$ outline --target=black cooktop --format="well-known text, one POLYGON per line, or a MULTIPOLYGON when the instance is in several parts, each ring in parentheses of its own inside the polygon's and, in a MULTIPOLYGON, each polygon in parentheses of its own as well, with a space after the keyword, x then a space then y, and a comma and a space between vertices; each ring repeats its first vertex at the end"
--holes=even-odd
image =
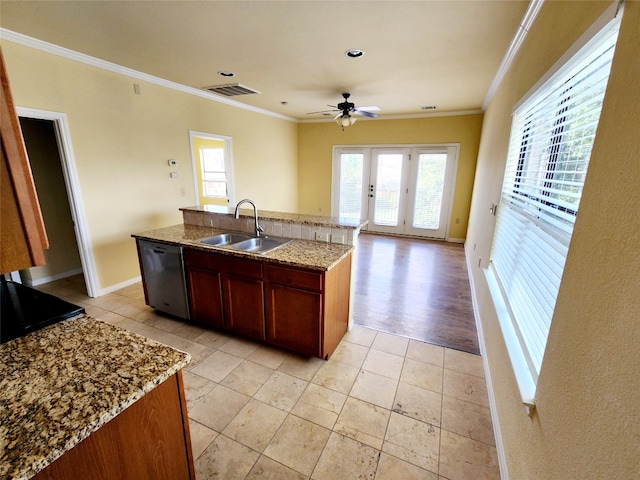
POLYGON ((74 305, 59 298, 15 282, 6 281, 3 276, 0 284, 1 290, 0 343, 4 343, 60 321, 68 319, 85 312, 84 308, 74 305))

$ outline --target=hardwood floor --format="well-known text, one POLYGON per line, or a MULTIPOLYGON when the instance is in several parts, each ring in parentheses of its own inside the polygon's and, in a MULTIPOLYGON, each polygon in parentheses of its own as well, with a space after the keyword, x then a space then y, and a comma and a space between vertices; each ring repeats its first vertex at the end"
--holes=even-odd
POLYGON ((356 324, 475 354, 480 354, 473 312, 467 269, 462 245, 435 241, 367 234, 361 234, 359 238, 355 279, 354 318, 356 324))

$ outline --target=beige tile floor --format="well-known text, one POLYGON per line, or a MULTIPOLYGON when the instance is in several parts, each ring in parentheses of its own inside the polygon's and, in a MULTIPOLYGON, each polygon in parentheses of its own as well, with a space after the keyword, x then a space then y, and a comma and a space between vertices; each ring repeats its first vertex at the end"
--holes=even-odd
POLYGON ((74 277, 39 287, 85 307, 89 315, 190 353, 193 359, 183 373, 197 479, 377 479, 477 480, 500 479, 481 357, 358 326, 348 333, 328 361, 304 357, 223 332, 204 328, 157 313, 145 305, 141 285, 137 284, 98 298, 89 298, 83 292, 82 277, 74 277))

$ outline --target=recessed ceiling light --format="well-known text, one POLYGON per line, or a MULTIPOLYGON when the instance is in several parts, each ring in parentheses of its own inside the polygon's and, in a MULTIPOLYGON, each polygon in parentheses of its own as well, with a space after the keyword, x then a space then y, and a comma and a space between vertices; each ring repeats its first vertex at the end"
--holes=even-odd
POLYGON ((235 74, 233 72, 227 71, 220 71, 217 73, 221 76, 226 77, 233 77, 235 74))
POLYGON ((357 49, 350 49, 352 50, 347 50, 345 53, 346 56, 350 58, 358 58, 363 56, 365 52, 361 50, 357 49))

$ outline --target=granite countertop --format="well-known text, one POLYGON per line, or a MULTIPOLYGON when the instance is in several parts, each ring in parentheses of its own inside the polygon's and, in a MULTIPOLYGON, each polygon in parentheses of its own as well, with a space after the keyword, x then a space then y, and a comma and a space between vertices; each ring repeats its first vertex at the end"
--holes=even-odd
POLYGON ((0 346, 0 478, 29 479, 99 428, 189 363, 189 355, 136 334, 84 315, 63 321, 0 346))
POLYGON ((217 228, 181 224, 134 234, 132 236, 140 239, 181 246, 186 246, 204 251, 214 251, 244 258, 250 257, 268 262, 307 268, 313 270, 326 271, 332 268, 353 251, 353 246, 305 240, 295 239, 284 245, 264 254, 240 251, 222 247, 218 247, 200 243, 199 239, 228 231, 217 228))
MULTIPOLYGON (((260 219, 279 221, 285 223, 299 223, 297 224, 331 227, 360 229, 367 224, 369 220, 356 220, 347 218, 300 214, 262 210, 258 210, 258 215, 260 219)), ((204 212, 220 214, 234 215, 236 207, 212 205, 201 205, 203 206, 186 207, 180 208, 180 211, 204 212)), ((252 209, 240 208, 240 216, 253 218, 254 214, 252 209)))

